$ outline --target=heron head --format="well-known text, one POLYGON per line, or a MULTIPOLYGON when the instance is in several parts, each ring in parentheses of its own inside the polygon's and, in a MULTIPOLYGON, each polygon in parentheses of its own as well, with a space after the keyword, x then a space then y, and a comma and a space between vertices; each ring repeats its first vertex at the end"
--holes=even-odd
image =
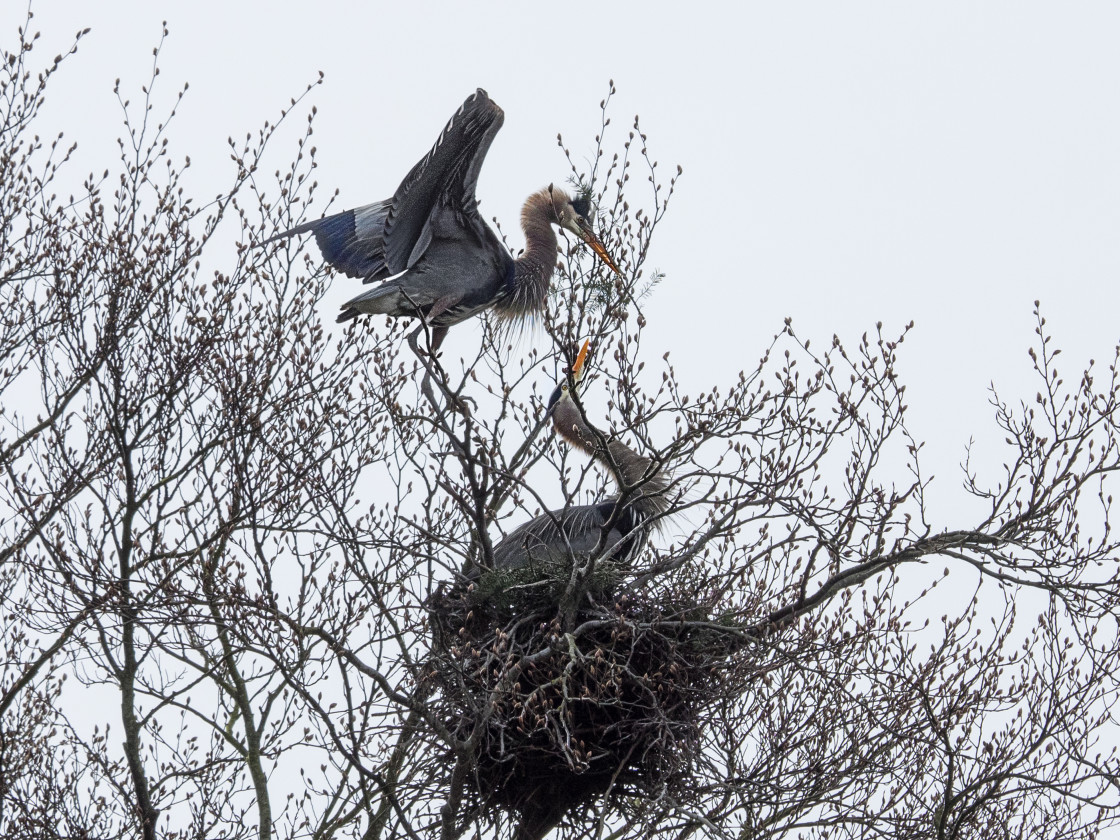
POLYGON ((574 199, 565 192, 550 185, 549 190, 551 195, 555 220, 560 227, 573 233, 582 239, 606 265, 616 273, 622 273, 604 246, 595 233, 591 222, 592 206, 589 195, 581 195, 574 199))
POLYGON ((584 367, 589 349, 589 340, 585 340, 571 368, 556 386, 547 404, 547 412, 555 417, 556 412, 559 406, 571 402, 571 390, 582 380, 584 373, 584 367))
POLYGON ((578 385, 584 374, 584 365, 588 354, 589 342, 585 340, 571 368, 557 386, 549 400, 548 409, 555 431, 572 444, 589 453, 593 452, 593 433, 583 419, 581 410, 572 397, 572 390, 578 385))

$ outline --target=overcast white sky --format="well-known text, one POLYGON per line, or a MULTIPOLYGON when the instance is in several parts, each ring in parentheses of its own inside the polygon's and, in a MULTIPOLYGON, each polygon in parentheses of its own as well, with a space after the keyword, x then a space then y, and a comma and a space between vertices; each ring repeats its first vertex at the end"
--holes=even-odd
MULTIPOLYGON (((894 333, 913 318, 917 328, 901 354, 915 437, 927 441, 925 470, 940 476, 934 501, 957 495, 959 463, 970 434, 985 443, 1001 441, 986 400, 992 380, 1010 397, 1033 397, 1026 350, 1032 339, 1032 300, 1041 299, 1071 380, 1089 356, 1107 365, 1120 334, 1120 7, 1113 3, 962 2, 912 3, 387 3, 88 2, 37 0, 35 23, 53 56, 82 25, 94 29, 52 93, 50 119, 82 144, 82 167, 103 170, 121 123, 112 84, 120 76, 134 96, 145 79, 164 18, 172 31, 162 59, 164 94, 188 80, 192 88, 171 137, 177 155, 191 155, 200 195, 213 195, 228 178, 225 138, 256 129, 323 70, 327 81, 315 94, 320 183, 347 207, 389 196, 468 93, 483 86, 507 113, 479 180, 484 215, 497 215, 518 244, 517 211, 525 194, 568 173, 554 138, 561 131, 578 152, 589 152, 609 78, 617 83, 614 127, 621 133, 638 112, 661 167, 686 169, 650 261, 668 276, 648 306, 650 362, 671 348, 679 374, 699 390, 751 367, 787 315, 801 334, 825 345, 834 332, 852 344, 879 319, 894 333)), ((11 45, 24 4, 11 0, 0 6, 3 44, 11 45)), ((354 291, 340 281, 339 302, 354 291)), ((471 329, 451 335, 472 342, 471 329)))

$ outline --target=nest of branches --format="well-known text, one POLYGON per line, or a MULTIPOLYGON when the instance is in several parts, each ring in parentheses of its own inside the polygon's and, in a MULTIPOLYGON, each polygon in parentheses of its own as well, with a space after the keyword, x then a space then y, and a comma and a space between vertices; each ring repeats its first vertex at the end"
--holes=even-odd
POLYGON ((655 796, 678 786, 687 776, 700 750, 700 727, 707 709, 722 694, 724 670, 736 645, 734 634, 721 631, 701 604, 677 597, 672 604, 644 592, 610 597, 594 584, 586 589, 599 597, 583 598, 585 606, 564 618, 558 609, 569 581, 567 575, 544 576, 537 569, 533 581, 519 580, 516 572, 491 572, 469 587, 438 593, 431 605, 433 636, 432 674, 437 688, 440 718, 468 753, 455 756, 469 771, 465 785, 481 813, 495 808, 524 816, 544 808, 565 812, 601 797, 655 796))

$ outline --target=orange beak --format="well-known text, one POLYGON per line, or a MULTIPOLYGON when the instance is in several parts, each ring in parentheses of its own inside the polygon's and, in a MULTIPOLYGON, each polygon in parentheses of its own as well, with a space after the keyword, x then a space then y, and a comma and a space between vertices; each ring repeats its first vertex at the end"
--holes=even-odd
POLYGON ((603 244, 594 233, 589 224, 586 224, 581 221, 579 225, 581 235, 584 240, 606 265, 616 273, 621 275, 621 271, 617 266, 603 244))
POLYGON ((587 357, 589 349, 589 338, 583 344, 572 367, 570 372, 573 382, 578 382, 582 379, 583 373, 583 366, 587 357))

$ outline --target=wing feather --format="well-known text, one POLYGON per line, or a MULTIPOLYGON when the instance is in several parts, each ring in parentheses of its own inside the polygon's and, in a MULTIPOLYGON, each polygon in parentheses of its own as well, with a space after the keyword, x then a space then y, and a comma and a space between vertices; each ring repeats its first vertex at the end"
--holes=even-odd
POLYGON ((614 516, 615 504, 612 500, 593 505, 575 506, 564 511, 540 516, 514 530, 494 548, 494 568, 512 569, 536 565, 552 565, 589 556, 602 544, 605 548, 604 555, 618 555, 615 559, 628 563, 645 541, 645 531, 635 522, 630 510, 625 506, 618 517, 614 516))
POLYGON ((385 269, 385 258, 383 245, 383 229, 390 207, 390 202, 386 201, 367 205, 308 222, 273 236, 260 244, 265 245, 283 238, 313 231, 324 260, 334 268, 351 277, 370 279, 377 277, 385 269))
POLYGON ((262 245, 290 236, 312 231, 326 263, 348 275, 370 282, 386 278, 410 268, 422 257, 432 240, 441 210, 449 209, 479 237, 494 239, 493 234, 478 215, 475 191, 481 166, 495 135, 504 121, 504 113, 481 88, 464 102, 444 128, 432 149, 406 176, 391 199, 307 222, 267 239, 262 245))
POLYGON ((468 98, 444 128, 432 149, 407 175, 392 198, 390 210, 384 226, 384 248, 386 265, 392 273, 404 271, 419 259, 432 235, 431 227, 443 204, 467 216, 477 216, 477 200, 475 193, 480 168, 494 138, 504 121, 504 113, 481 88, 468 98))

